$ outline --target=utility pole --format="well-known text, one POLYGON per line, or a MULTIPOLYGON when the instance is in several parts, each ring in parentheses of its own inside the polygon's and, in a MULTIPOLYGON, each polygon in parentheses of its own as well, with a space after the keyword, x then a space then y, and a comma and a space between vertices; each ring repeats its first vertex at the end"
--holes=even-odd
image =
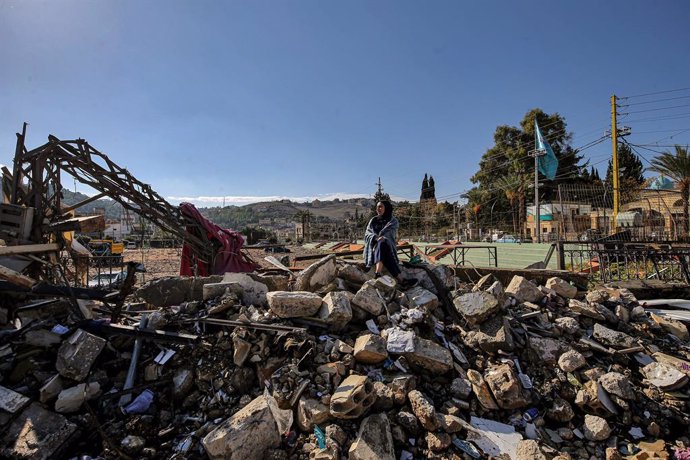
POLYGON ((535 242, 540 244, 541 240, 540 215, 539 190, 539 181, 538 174, 539 176, 538 161, 539 157, 546 155, 546 151, 543 149, 536 149, 529 152, 529 155, 534 157, 535 175, 534 190, 535 188, 535 213, 534 217, 535 221, 535 242))
POLYGON ((612 227, 614 234, 617 228, 616 222, 619 211, 619 171, 617 141, 618 138, 616 101, 617 99, 615 95, 611 95, 611 114, 612 118, 611 125, 612 149, 612 170, 613 192, 613 223, 612 227))

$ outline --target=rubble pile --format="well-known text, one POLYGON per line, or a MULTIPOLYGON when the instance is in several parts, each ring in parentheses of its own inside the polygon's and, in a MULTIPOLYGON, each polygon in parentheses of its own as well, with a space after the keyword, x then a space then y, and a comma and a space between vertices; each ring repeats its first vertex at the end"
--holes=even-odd
POLYGON ((406 460, 416 458, 459 459, 615 459, 690 458, 688 431, 690 356, 687 327, 679 321, 648 312, 629 291, 606 286, 583 293, 561 279, 552 278, 542 287, 518 275, 505 287, 489 274, 473 285, 460 283, 448 266, 406 266, 402 275, 419 283, 404 291, 391 276, 374 278, 355 263, 326 257, 295 276, 281 271, 198 278, 166 278, 147 283, 135 295, 118 321, 112 321, 97 304, 82 305, 76 311, 70 300, 19 304, 1 311, 0 350, 0 458, 145 458, 406 460))

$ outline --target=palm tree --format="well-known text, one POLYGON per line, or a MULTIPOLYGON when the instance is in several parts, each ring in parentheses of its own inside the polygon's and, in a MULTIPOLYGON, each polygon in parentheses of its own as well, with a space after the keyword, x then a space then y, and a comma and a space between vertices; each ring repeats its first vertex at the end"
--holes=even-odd
POLYGON ((516 172, 512 172, 507 175, 503 176, 498 179, 497 185, 505 194, 510 204, 513 223, 513 228, 514 234, 521 234, 522 225, 524 221, 524 205, 526 188, 529 184, 530 180, 527 175, 516 172))
POLYGON ((663 152, 657 157, 652 159, 650 170, 661 174, 668 177, 676 182, 681 194, 683 210, 683 227, 684 237, 687 237, 690 231, 690 224, 688 208, 688 204, 690 196, 690 157, 688 154, 688 146, 683 147, 679 145, 675 145, 675 153, 671 152, 663 152))

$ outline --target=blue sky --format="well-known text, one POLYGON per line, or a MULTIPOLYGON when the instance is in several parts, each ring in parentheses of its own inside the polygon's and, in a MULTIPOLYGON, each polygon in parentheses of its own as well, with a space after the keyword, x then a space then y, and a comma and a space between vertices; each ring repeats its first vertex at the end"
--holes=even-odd
MULTIPOLYGON (((672 91, 690 87, 690 62, 688 58, 690 3, 685 1, 339 1, 310 0, 290 1, 32 1, 0 0, 0 164, 10 164, 21 122, 29 122, 28 147, 39 146, 52 134, 64 139, 83 138, 173 202, 184 196, 202 205, 218 202, 241 203, 272 197, 323 197, 373 194, 378 176, 392 197, 417 200, 424 172, 435 176, 437 197, 454 201, 465 190, 498 124, 516 125, 527 111, 536 107, 565 116, 576 148, 598 139, 610 125, 610 95, 631 96, 660 92, 623 101, 640 104, 620 110, 632 112, 620 122, 634 129, 628 141, 662 151, 665 144, 690 144, 690 90, 672 91)), ((608 141, 582 152, 604 172, 611 147, 608 141)), ((639 149, 648 160, 655 154, 639 149)))

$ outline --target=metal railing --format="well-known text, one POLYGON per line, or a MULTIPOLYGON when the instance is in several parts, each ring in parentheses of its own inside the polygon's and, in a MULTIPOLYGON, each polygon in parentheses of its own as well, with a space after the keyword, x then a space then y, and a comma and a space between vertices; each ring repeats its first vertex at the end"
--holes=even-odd
POLYGON ((690 283, 690 246, 680 246, 668 243, 647 244, 623 242, 591 243, 561 241, 553 244, 557 247, 558 259, 558 268, 575 272, 587 274, 590 280, 603 282, 639 279, 657 279, 667 281, 678 281, 690 283))

